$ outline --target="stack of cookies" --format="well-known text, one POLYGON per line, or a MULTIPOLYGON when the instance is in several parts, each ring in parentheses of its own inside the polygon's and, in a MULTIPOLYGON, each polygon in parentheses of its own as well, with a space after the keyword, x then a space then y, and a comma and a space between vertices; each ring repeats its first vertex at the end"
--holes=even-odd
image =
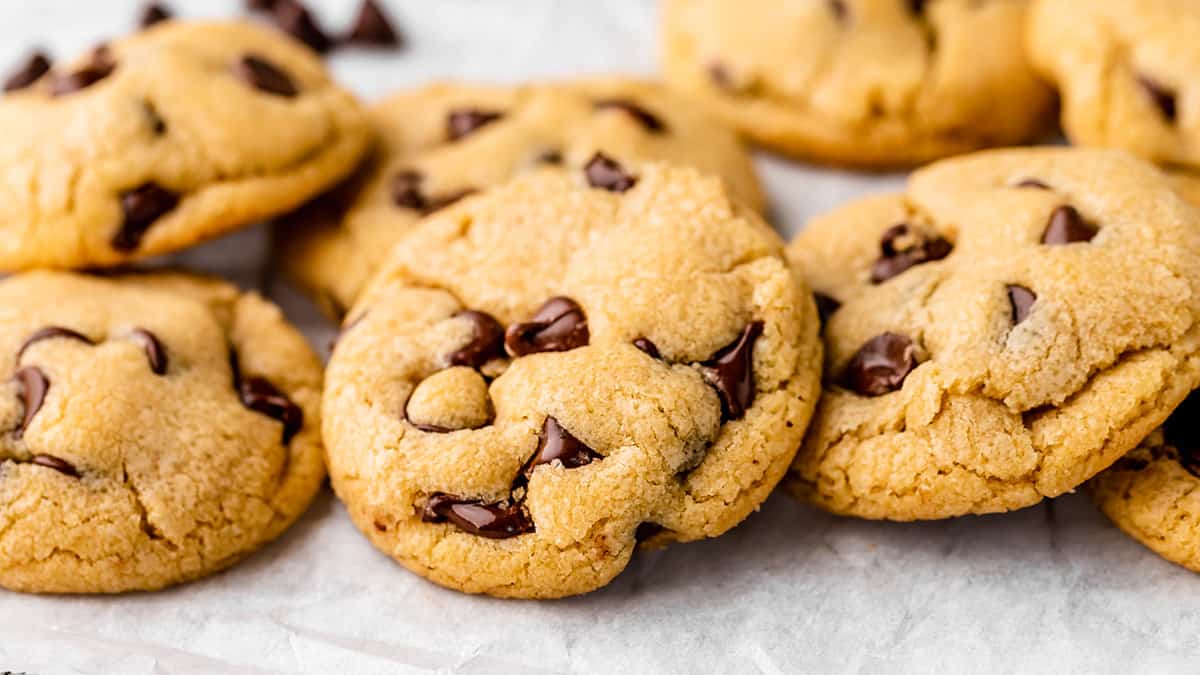
POLYGON ((505 86, 436 83, 363 106, 331 80, 312 44, 251 24, 165 20, 58 67, 34 59, 10 79, 0 106, 5 199, 0 200, 0 269, 17 274, 0 283, 0 335, 11 373, 0 401, 0 586, 32 592, 113 592, 159 588, 224 569, 282 532, 304 512, 327 474, 353 522, 375 546, 409 569, 451 589, 506 597, 549 598, 588 592, 609 583, 639 550, 722 535, 755 511, 781 482, 793 496, 834 513, 895 521, 1022 509, 1092 481, 1099 504, 1120 526, 1169 558, 1200 569, 1198 459, 1192 457, 1184 400, 1200 383, 1200 213, 1178 190, 1200 177, 1200 54, 1184 38, 1200 19, 1190 0, 926 0, 663 0, 664 85, 619 78, 505 86), (127 267, 263 220, 271 220, 279 265, 342 328, 325 372, 311 347, 268 300, 208 277, 127 267), (916 170, 903 194, 864 199, 817 218, 788 246, 762 217, 767 202, 741 137, 805 160, 866 168, 929 166, 916 170), (1052 131, 1056 86, 1069 139, 1088 148, 975 149, 1031 143, 1052 131))

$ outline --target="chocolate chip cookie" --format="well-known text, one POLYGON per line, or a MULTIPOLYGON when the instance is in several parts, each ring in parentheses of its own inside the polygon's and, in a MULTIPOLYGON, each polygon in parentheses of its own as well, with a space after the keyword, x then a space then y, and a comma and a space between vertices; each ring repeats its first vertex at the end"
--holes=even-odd
POLYGON ((820 347, 816 311, 803 280, 785 262, 777 235, 753 212, 731 199, 721 180, 690 168, 623 163, 599 154, 581 168, 546 167, 438 212, 414 228, 354 306, 329 364, 324 402, 325 435, 333 485, 360 529, 383 551, 415 572, 451 589, 509 597, 559 597, 603 587, 627 565, 636 548, 719 536, 754 511, 785 472, 802 438, 819 392, 820 347))
POLYGON ((1104 150, 1045 148, 987 152, 942 162, 914 174, 905 194, 868 198, 816 219, 790 246, 791 257, 805 269, 825 311, 825 392, 811 430, 789 474, 788 487, 799 497, 836 513, 897 520, 928 519, 1017 509, 1073 489, 1141 442, 1200 381, 1200 213, 1181 199, 1157 169, 1124 153, 1104 150))
POLYGON ((1088 483, 1092 497, 1103 512, 1127 534, 1165 558, 1194 571, 1200 572, 1200 460, 1200 436, 1197 432, 1197 416, 1200 412, 1200 393, 1193 392, 1160 429, 1156 430, 1135 449, 1088 483))
POLYGON ((324 478, 319 419, 321 364, 300 334, 285 322, 277 308, 254 294, 244 294, 224 283, 177 273, 101 278, 65 273, 33 272, 0 281, 0 349, 7 371, 0 393, 0 586, 28 592, 101 593, 156 589, 224 569, 281 533, 305 510, 324 478))
POLYGON ((581 169, 599 150, 616 161, 658 159, 689 164, 725 177, 735 197, 757 210, 763 206, 763 197, 750 158, 732 133, 655 85, 631 80, 609 79, 570 83, 511 87, 437 84, 396 95, 377 103, 370 112, 383 139, 375 163, 353 184, 297 214, 278 230, 283 268, 315 297, 328 314, 340 318, 394 244, 423 217, 463 197, 535 168, 558 165, 581 169))
POLYGON ((741 130, 746 136, 772 149, 815 161, 869 167, 908 165, 988 146, 1010 145, 1028 141, 1044 130, 1052 108, 1052 91, 1036 77, 1023 52, 1023 29, 1028 2, 1017 0, 665 0, 662 19, 662 59, 667 81, 741 130))
POLYGON ((1028 35, 1029 51, 1036 68, 1059 88, 1062 101, 1062 125, 1072 143, 1124 149, 1183 176, 1183 182, 1200 183, 1200 43, 1200 4, 1190 0, 1036 0, 1031 11, 1028 35))
POLYGON ((241 23, 187 23, 165 21, 125 39, 97 47, 76 62, 51 67, 46 58, 34 59, 8 81, 7 92, 0 100, 0 228, 0 271, 43 267, 100 267, 176 250, 298 206, 351 171, 370 142, 368 119, 351 95, 333 83, 315 53, 271 30, 241 23))

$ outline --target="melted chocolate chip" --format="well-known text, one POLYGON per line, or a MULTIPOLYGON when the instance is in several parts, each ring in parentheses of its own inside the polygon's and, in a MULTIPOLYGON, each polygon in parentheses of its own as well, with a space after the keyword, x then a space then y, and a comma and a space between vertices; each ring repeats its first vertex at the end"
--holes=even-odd
POLYGON ((900 389, 906 377, 917 365, 914 345, 908 337, 890 332, 886 332, 867 341, 850 360, 843 377, 843 384, 849 389, 863 396, 878 396, 900 389))
POLYGON ((648 131, 652 133, 664 133, 667 129, 660 119, 629 99, 607 99, 594 102, 594 107, 598 110, 621 110, 636 120, 648 131))
POLYGON ((514 324, 508 327, 505 337, 505 344, 509 353, 513 356, 518 357, 536 353, 566 351, 587 345, 590 338, 586 317, 581 307, 571 299, 559 296, 548 300, 535 314, 529 322, 514 324))
POLYGON ((298 94, 298 90, 287 74, 263 58, 253 54, 245 54, 234 64, 233 73, 247 84, 263 92, 288 98, 294 97, 298 94))
POLYGON ((1046 245, 1062 245, 1080 242, 1087 242, 1094 238, 1098 232, 1098 228, 1087 222, 1076 209, 1070 206, 1060 206, 1052 212, 1041 241, 1046 245))
POLYGON ((138 24, 143 29, 168 19, 172 16, 171 12, 165 8, 162 4, 156 3, 151 3, 144 7, 139 19, 138 24))
POLYGON ((276 0, 271 9, 274 20, 280 29, 319 53, 325 53, 333 46, 333 42, 319 26, 309 10, 296 0, 276 0))
POLYGON ((508 501, 491 504, 485 504, 478 500, 468 500, 444 493, 433 493, 428 499, 423 510, 422 519, 426 522, 439 523, 448 521, 463 531, 474 535, 498 539, 508 538, 535 531, 534 524, 521 503, 508 501))
POLYGON ((633 339, 633 345, 638 349, 655 359, 661 359, 660 353, 656 345, 650 340, 644 336, 633 339))
POLYGON ((102 45, 92 50, 90 62, 70 73, 56 75, 52 77, 49 87, 49 93, 53 96, 62 96, 80 91, 108 77, 115 70, 116 65, 107 46, 102 45))
POLYGON ((814 298, 821 324, 823 325, 827 323, 829 318, 841 307, 841 303, 831 296, 818 292, 814 292, 814 298))
POLYGON ((406 401, 404 411, 404 419, 411 425, 420 431, 427 433, 438 433, 440 434, 449 433, 455 430, 450 428, 444 427, 437 425, 420 423, 412 420, 408 414, 407 406, 408 404, 406 401))
POLYGON ((146 231, 162 216, 175 208, 179 200, 179 195, 151 182, 142 185, 121 195, 121 204, 124 215, 124 222, 111 241, 111 246, 120 251, 129 252, 137 249, 146 231))
POLYGON ((384 11, 374 0, 365 0, 361 5, 353 26, 342 40, 347 43, 379 47, 396 47, 402 45, 403 41, 384 11))
POLYGON ((390 181, 390 189, 393 202, 399 207, 420 210, 424 211, 429 203, 421 191, 421 184, 424 179, 423 174, 414 170, 403 170, 396 173, 390 181))
POLYGON ((503 113, 478 109, 456 109, 449 112, 446 121, 446 131, 449 141, 456 141, 470 134, 487 125, 499 120, 503 117, 503 113))
POLYGON ((49 468, 72 477, 78 477, 79 473, 73 465, 66 461, 54 456, 46 454, 39 454, 33 456, 30 461, 33 464, 49 468))
POLYGON ((1200 418, 1200 390, 1192 392, 1172 413, 1163 426, 1165 441, 1177 449, 1181 466, 1194 475, 1200 478, 1200 423, 1196 423, 1200 418))
POLYGON ((1139 75, 1137 81, 1159 110, 1166 121, 1173 124, 1177 118, 1177 110, 1176 95, 1173 91, 1147 76, 1139 75))
POLYGON ((151 371, 157 375, 165 375, 168 365, 168 359, 165 348, 155 334, 143 328, 136 328, 131 331, 131 335, 134 340, 140 343, 146 355, 151 371))
POLYGON ((764 323, 758 320, 747 325, 736 340, 722 348, 708 360, 701 364, 701 372, 708 383, 715 388, 721 401, 723 417, 728 420, 741 419, 754 400, 756 391, 753 369, 753 347, 757 339, 763 333, 764 323))
POLYGON ((622 193, 632 188, 636 183, 636 177, 626 172, 620 164, 602 153, 596 153, 583 168, 588 182, 591 187, 607 190, 613 192, 622 193))
POLYGON ((871 267, 871 283, 879 284, 901 274, 914 266, 943 259, 949 255, 953 248, 949 241, 937 235, 929 236, 916 232, 906 222, 891 227, 884 232, 881 239, 881 256, 871 267))
POLYGON ((14 431, 13 437, 20 440, 42 406, 50 385, 49 379, 38 367, 26 367, 18 370, 14 376, 18 386, 18 397, 24 409, 23 419, 14 431))
POLYGON ((254 376, 248 378, 242 377, 236 352, 230 352, 230 364, 233 375, 233 383, 242 404, 246 408, 280 421, 283 426, 282 441, 285 446, 303 426, 303 411, 265 378, 254 376))
POLYGON ((1010 304, 1011 313, 1011 317, 1013 325, 1019 324, 1027 318, 1037 298, 1036 294, 1026 287, 1018 285, 1007 285, 1007 292, 1010 304))
POLYGON ((28 337, 16 353, 16 360, 19 361, 26 350, 36 343, 44 340, 53 339, 70 339, 80 341, 92 346, 96 343, 85 335, 71 329, 58 326, 47 326, 36 331, 28 337))
POLYGON ((47 55, 41 51, 34 51, 18 69, 8 76, 4 85, 5 92, 23 89, 33 84, 44 76, 51 68, 51 63, 47 55))
POLYGON ((1040 180, 1030 178, 1026 178, 1016 183, 1015 188, 1049 190, 1052 188, 1040 180))
POLYGON ((478 369, 490 360, 504 357, 504 328, 499 321, 489 314, 475 310, 466 310, 454 315, 472 323, 472 338, 467 344, 446 356, 446 361, 452 366, 464 366, 478 369))
POLYGON ((567 469, 574 469, 603 459, 603 456, 596 452, 570 433, 553 417, 547 415, 540 435, 537 450, 523 468, 522 473, 525 477, 529 477, 537 466, 558 460, 567 469))

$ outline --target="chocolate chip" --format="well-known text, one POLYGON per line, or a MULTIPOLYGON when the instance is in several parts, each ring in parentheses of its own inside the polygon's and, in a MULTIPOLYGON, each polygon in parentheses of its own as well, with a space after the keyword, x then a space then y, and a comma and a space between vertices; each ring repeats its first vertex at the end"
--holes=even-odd
POLYGON ((717 62, 713 62, 707 68, 707 73, 711 81, 719 88, 726 91, 736 93, 738 87, 729 70, 724 64, 717 62))
POLYGON ((18 69, 9 75, 5 82, 4 87, 5 92, 23 89, 35 83, 51 69, 51 63, 47 55, 41 51, 34 51, 18 69))
POLYGON ((1042 237, 1042 243, 1048 245, 1062 245, 1080 242, 1087 242, 1094 238, 1098 232, 1098 228, 1087 222, 1076 209, 1070 206, 1061 206, 1053 211, 1042 237))
POLYGON ((149 3, 143 10, 140 16, 138 24, 143 29, 168 19, 172 16, 171 12, 161 4, 157 3, 149 3))
POLYGON ((457 109, 449 112, 446 121, 446 131, 449 141, 456 141, 470 134, 487 125, 499 120, 504 116, 501 112, 476 109, 457 109))
POLYGON ((849 9, 844 0, 829 0, 828 3, 830 9, 836 20, 840 23, 844 23, 849 18, 849 9))
POLYGON ((518 357, 536 353, 566 351, 587 345, 590 337, 586 317, 581 307, 571 299, 561 296, 547 300, 529 322, 514 324, 508 327, 505 337, 505 344, 509 353, 513 356, 518 357))
POLYGON ((373 520, 373 526, 377 532, 383 533, 387 532, 387 526, 379 520, 373 520))
POLYGON ((160 136, 166 134, 167 126, 165 121, 158 112, 157 108, 151 100, 143 100, 141 106, 153 135, 160 136))
POLYGON ((451 205, 470 195, 474 194, 477 190, 470 188, 460 190, 428 199, 424 208, 422 209, 423 213, 432 213, 451 205))
POLYGON ((537 162, 544 164, 560 165, 564 162, 564 158, 560 150, 548 149, 540 153, 536 158, 537 162))
POLYGON ((445 360, 452 366, 464 366, 478 369, 490 360, 504 357, 504 328, 500 322, 489 314, 475 310, 466 310, 456 314, 455 317, 465 319, 472 324, 472 338, 466 345, 448 354, 445 360))
POLYGON ((246 408, 280 421, 283 425, 282 441, 285 446, 303 426, 303 411, 266 379, 255 376, 244 378, 240 370, 236 352, 230 352, 230 364, 233 375, 233 383, 242 404, 246 408))
POLYGON ((715 388, 721 401, 723 416, 725 420, 741 419, 754 400, 756 392, 753 368, 753 347, 757 339, 762 334, 764 326, 763 321, 756 321, 747 325, 736 340, 722 348, 708 360, 701 364, 701 372, 708 383, 715 388))
POLYGON ((168 359, 165 348, 154 333, 142 328, 136 328, 131 331, 131 335, 135 341, 139 342, 145 352, 151 371, 157 375, 165 375, 168 365, 168 359))
POLYGON ((651 538, 664 531, 664 527, 656 523, 650 522, 644 522, 639 524, 635 531, 635 541, 641 542, 651 538))
POLYGON ((424 179, 422 173, 412 170, 402 170, 393 175, 390 184, 390 189, 393 202, 399 207, 420 210, 424 210, 428 203, 421 190, 421 184, 424 179))
POLYGON ((1010 303, 1011 315, 1013 325, 1019 324, 1027 318, 1037 298, 1036 294, 1028 288, 1018 285, 1007 285, 1007 292, 1010 303))
POLYGON ((1030 189, 1050 190, 1051 188, 1046 184, 1036 179, 1027 178, 1016 183, 1015 187, 1019 188, 1030 189))
POLYGON ((333 42, 320 27, 308 9, 295 0, 276 0, 271 9, 274 20, 279 28, 315 51, 322 54, 328 51, 333 46, 333 42))
POLYGON ((629 99, 606 99, 595 102, 594 107, 598 110, 620 110, 637 120, 646 130, 652 133, 664 133, 667 129, 660 119, 629 99))
POLYGON ((917 365, 914 345, 908 337, 890 332, 886 332, 867 341, 850 360, 843 377, 843 384, 849 389, 863 396, 878 396, 900 389, 906 377, 917 365))
POLYGON ((106 45, 102 45, 93 49, 89 62, 77 70, 70 73, 56 75, 51 78, 48 92, 55 97, 74 93, 84 89, 106 78, 115 70, 116 66, 110 51, 106 45))
POLYGON ((883 233, 881 240, 881 256, 871 267, 871 283, 879 284, 901 274, 914 266, 943 259, 949 255, 953 248, 949 241, 937 235, 928 236, 915 231, 906 222, 891 227, 883 233))
POLYGON ((39 368, 31 366, 19 369, 14 376, 19 386, 18 397, 24 409, 23 419, 13 433, 14 439, 21 439, 34 417, 38 413, 42 406, 50 385, 48 378, 39 368))
POLYGON ((30 461, 33 464, 49 468, 72 477, 78 477, 79 473, 73 465, 66 461, 54 456, 46 454, 37 454, 32 457, 30 461))
POLYGON ((16 360, 19 361, 26 350, 36 343, 44 340, 53 339, 70 339, 79 341, 93 346, 95 342, 85 335, 71 329, 58 326, 47 326, 36 331, 28 337, 16 353, 16 360))
POLYGON ((236 76, 252 87, 264 92, 288 98, 298 95, 298 90, 287 74, 263 58, 252 54, 246 54, 239 59, 234 66, 233 70, 236 76))
POLYGON ((814 292, 813 294, 820 321, 822 325, 826 324, 831 316, 841 307, 841 303, 831 296, 818 292, 814 292))
POLYGON ((384 47, 394 47, 402 45, 402 39, 393 27, 392 23, 379 5, 372 0, 364 0, 361 6, 352 28, 342 40, 347 43, 384 47))
POLYGON ((1165 120, 1173 124, 1177 118, 1176 93, 1146 75, 1138 75, 1137 80, 1152 101, 1159 109, 1165 120))
POLYGON ((926 0, 908 0, 910 12, 917 16, 923 15, 926 3, 926 0))
POLYGON ((633 345, 638 349, 645 353, 654 359, 661 359, 660 353, 657 347, 652 341, 645 337, 638 337, 633 340, 633 345))
POLYGON ((596 452, 570 433, 553 417, 547 415, 540 435, 537 450, 522 470, 522 474, 528 478, 536 467, 558 460, 566 469, 574 469, 603 459, 603 456, 596 452))
POLYGON ((433 493, 428 499, 423 510, 422 519, 426 522, 439 523, 448 521, 460 529, 468 533, 489 538, 504 539, 535 531, 534 524, 520 502, 507 501, 491 504, 485 504, 478 500, 469 500, 443 493, 433 493))
POLYGON ((585 174, 590 186, 618 193, 622 193, 632 188, 636 182, 636 178, 624 171, 620 164, 602 153, 596 153, 584 167, 585 174))
POLYGON ((409 416, 407 410, 407 401, 406 403, 404 413, 404 419, 412 426, 420 431, 427 433, 436 433, 440 434, 449 433, 456 429, 453 429, 436 425, 421 423, 413 421, 409 416))
POLYGON ((123 224, 111 240, 111 245, 119 251, 130 252, 137 249, 146 231, 162 216, 175 208, 179 200, 178 195, 150 181, 121 195, 120 201, 124 216, 123 224))

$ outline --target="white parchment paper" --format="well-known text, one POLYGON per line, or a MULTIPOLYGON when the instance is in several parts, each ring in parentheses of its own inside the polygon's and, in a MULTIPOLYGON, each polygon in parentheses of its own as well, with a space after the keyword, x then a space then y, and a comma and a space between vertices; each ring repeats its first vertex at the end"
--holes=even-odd
MULTIPOLYGON (((777 495, 743 525, 720 539, 638 556, 613 585, 583 598, 537 603, 470 597, 434 587, 380 555, 355 530, 327 488, 302 520, 282 538, 226 573, 164 592, 110 597, 34 597, 0 591, 0 669, 38 673, 557 673, 1030 672, 1194 672, 1200 668, 1200 579, 1159 559, 1113 529, 1082 495, 1068 496, 1015 514, 905 525, 832 518, 777 495)), ((387 4, 411 39, 404 53, 344 52, 330 60, 338 76, 367 99, 437 77, 503 81, 619 71, 654 73, 656 8, 652 0, 389 0, 387 4)), ((138 10, 137 1, 0 0, 0 64, 14 63, 35 43, 64 56, 126 30, 138 10)), ((802 166, 763 156, 761 164, 781 233, 793 234, 808 217, 864 193, 895 188, 903 177, 863 176, 802 166)), ((176 262, 268 290, 321 348, 333 331, 300 296, 261 272, 267 237, 259 227, 176 257, 176 262)), ((187 17, 238 15, 239 1, 171 0, 172 7, 187 17)), ((354 12, 355 0, 313 3, 328 26, 344 26, 354 12)))

